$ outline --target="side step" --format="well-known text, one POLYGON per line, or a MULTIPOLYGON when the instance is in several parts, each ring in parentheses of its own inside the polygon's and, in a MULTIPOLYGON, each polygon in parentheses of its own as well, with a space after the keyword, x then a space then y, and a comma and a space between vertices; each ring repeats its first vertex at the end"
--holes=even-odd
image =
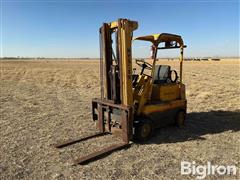
POLYGON ((74 159, 74 164, 79 164, 83 165, 95 160, 96 160, 113 152, 113 151, 122 149, 129 146, 131 144, 121 143, 119 144, 113 145, 103 149, 95 152, 88 155, 75 160, 74 159))

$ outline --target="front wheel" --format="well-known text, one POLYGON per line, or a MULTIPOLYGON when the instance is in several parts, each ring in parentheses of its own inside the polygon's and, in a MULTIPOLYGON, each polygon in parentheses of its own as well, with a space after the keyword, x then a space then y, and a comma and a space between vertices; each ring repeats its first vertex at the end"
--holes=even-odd
POLYGON ((136 125, 135 128, 135 139, 138 141, 146 141, 150 139, 153 133, 153 127, 152 123, 147 121, 148 122, 138 122, 140 123, 136 125))

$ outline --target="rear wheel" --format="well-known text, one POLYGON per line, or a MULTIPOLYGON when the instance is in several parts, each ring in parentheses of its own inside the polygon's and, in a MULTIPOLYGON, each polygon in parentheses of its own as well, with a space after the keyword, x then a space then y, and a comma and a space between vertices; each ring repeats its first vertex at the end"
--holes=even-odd
POLYGON ((138 141, 146 141, 150 139, 153 133, 153 126, 151 122, 147 121, 145 122, 138 122, 140 123, 136 125, 135 128, 135 139, 138 141))
POLYGON ((185 125, 186 113, 186 112, 182 110, 180 111, 176 114, 176 117, 175 122, 176 126, 181 127, 183 127, 185 125))

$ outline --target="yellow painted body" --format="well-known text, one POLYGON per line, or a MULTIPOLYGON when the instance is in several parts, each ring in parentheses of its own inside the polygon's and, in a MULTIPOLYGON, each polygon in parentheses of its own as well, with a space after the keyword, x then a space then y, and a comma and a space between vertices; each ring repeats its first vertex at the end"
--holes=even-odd
POLYGON ((138 115, 147 115, 153 112, 163 112, 171 109, 178 108, 186 109, 185 89, 185 85, 176 84, 172 84, 158 85, 153 84, 152 95, 151 93, 151 98, 152 99, 148 100, 148 93, 150 89, 150 85, 151 79, 149 76, 144 76, 143 74, 140 79, 136 87, 135 87, 133 95, 135 108, 137 116, 138 115))
POLYGON ((134 102, 134 106, 137 114, 140 115, 145 104, 147 102, 149 90, 150 90, 151 77, 146 75, 140 75, 139 80, 138 78, 137 84, 134 89, 133 94, 134 102))
POLYGON ((137 22, 133 21, 129 21, 124 19, 122 19, 118 21, 118 30, 120 31, 119 42, 121 42, 119 45, 120 51, 120 55, 122 58, 121 64, 123 77, 122 84, 122 93, 121 91, 122 97, 122 104, 132 106, 133 104, 133 93, 131 93, 132 89, 132 56, 131 52, 132 44, 132 34, 135 29, 137 29, 138 25, 137 22))
POLYGON ((175 83, 170 83, 172 84, 166 84, 162 85, 154 84, 153 86, 151 98, 153 100, 166 101, 170 101, 178 99, 180 99, 180 94, 181 92, 180 85, 175 83))
POLYGON ((175 41, 179 44, 180 52, 180 76, 179 82, 174 83, 154 84, 152 78, 154 74, 156 61, 157 57, 157 51, 153 54, 153 60, 151 76, 144 77, 144 81, 142 75, 135 88, 133 92, 134 104, 136 109, 135 111, 137 115, 148 115, 152 113, 158 112, 162 112, 167 111, 173 109, 179 109, 186 110, 187 102, 185 92, 185 85, 182 83, 183 49, 185 46, 181 37, 181 36, 165 33, 161 34, 155 34, 146 36, 142 36, 134 38, 134 40, 150 41, 156 49, 157 49, 159 44, 163 42, 170 41, 175 41))
POLYGON ((147 115, 148 115, 155 112, 161 112, 168 111, 168 110, 177 108, 182 109, 186 108, 186 100, 177 100, 173 101, 164 102, 156 104, 151 104, 145 105, 142 111, 142 114, 147 115))
POLYGON ((176 84, 176 83, 160 85, 156 84, 153 84, 152 95, 151 93, 151 98, 152 99, 148 100, 148 95, 151 85, 151 77, 146 75, 141 75, 135 87, 133 92, 133 96, 134 104, 137 116, 138 115, 145 114, 149 111, 147 110, 155 109, 155 111, 157 111, 162 112, 165 106, 167 108, 164 110, 168 110, 172 108, 176 108, 180 106, 185 107, 185 101, 186 103, 185 94, 185 85, 181 84, 176 84), (153 104, 150 106, 148 105, 153 104))

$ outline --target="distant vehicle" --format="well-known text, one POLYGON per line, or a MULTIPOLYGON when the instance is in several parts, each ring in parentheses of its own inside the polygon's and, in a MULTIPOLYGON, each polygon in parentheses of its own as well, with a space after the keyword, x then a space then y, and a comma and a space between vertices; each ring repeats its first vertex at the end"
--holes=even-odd
POLYGON ((195 58, 192 60, 196 61, 200 61, 200 58, 195 58))
POLYGON ((220 61, 220 59, 218 58, 213 58, 210 60, 215 61, 220 61))

